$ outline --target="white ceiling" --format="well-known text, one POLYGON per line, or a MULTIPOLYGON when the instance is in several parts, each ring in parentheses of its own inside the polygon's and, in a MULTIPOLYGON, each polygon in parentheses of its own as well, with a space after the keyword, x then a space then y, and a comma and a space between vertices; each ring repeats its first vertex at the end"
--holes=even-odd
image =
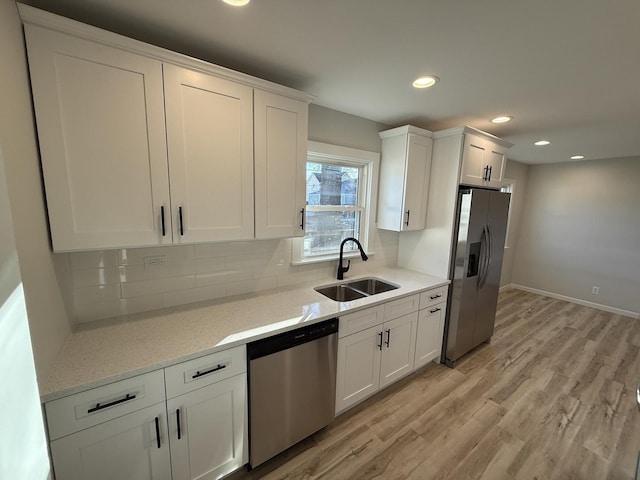
POLYGON ((317 104, 394 126, 408 123, 434 131, 467 123, 515 143, 508 157, 526 163, 568 162, 571 155, 582 154, 588 159, 640 156, 640 0, 255 0, 243 8, 230 7, 219 0, 28 0, 24 3, 187 54, 314 94, 317 104), (415 90, 410 83, 425 72, 439 76, 441 81, 431 89, 415 90), (500 127, 488 121, 499 114, 513 115, 516 119, 500 127), (533 147, 532 142, 543 138, 553 141, 549 147, 533 147))

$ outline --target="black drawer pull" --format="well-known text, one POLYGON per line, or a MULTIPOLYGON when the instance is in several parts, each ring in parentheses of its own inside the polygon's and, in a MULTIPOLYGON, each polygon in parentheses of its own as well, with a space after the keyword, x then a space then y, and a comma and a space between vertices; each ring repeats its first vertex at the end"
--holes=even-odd
POLYGON ((382 331, 378 333, 380 343, 376 346, 378 347, 380 351, 382 351, 383 339, 383 333, 382 331))
POLYGON ((437 312, 441 310, 440 308, 437 308, 430 310, 430 314, 431 312, 432 314, 437 312))
POLYGON ((439 298, 443 297, 442 296, 442 294, 439 294, 435 295, 431 295, 430 298, 432 300, 439 298))
POLYGON ((387 339, 385 343, 387 348, 391 347, 390 346, 390 329, 387 329, 386 331, 387 335, 387 339))
POLYGON ((161 206, 161 226, 162 236, 166 236, 165 221, 165 217, 164 206, 161 206))
POLYGON ((177 409, 176 411, 177 431, 177 439, 180 440, 181 438, 181 426, 180 409, 177 409))
POLYGON ((127 401, 135 399, 137 395, 131 394, 127 394, 125 397, 105 404, 97 403, 96 406, 88 410, 87 413, 91 413, 117 405, 127 401))
POLYGON ((160 449, 161 447, 160 430, 159 421, 159 417, 156 416, 155 419, 155 427, 157 443, 157 448, 160 449))
POLYGON ((197 371, 193 376, 192 374, 192 379, 195 379, 208 374, 221 370, 227 367, 227 365, 225 364, 218 364, 217 366, 205 371, 197 371))

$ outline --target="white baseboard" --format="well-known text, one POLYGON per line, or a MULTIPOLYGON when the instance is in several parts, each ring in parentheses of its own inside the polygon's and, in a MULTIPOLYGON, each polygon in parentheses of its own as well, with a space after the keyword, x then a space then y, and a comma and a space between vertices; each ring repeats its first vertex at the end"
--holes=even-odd
POLYGON ((516 288, 516 286, 514 284, 510 283, 508 284, 506 284, 499 287, 499 291, 501 291, 508 288, 516 288))
POLYGON ((500 290, 507 288, 513 288, 544 296, 553 298, 593 308, 624 316, 630 317, 636 319, 640 319, 640 315, 639 313, 617 308, 588 301, 555 293, 515 284, 513 283, 500 287, 500 290))

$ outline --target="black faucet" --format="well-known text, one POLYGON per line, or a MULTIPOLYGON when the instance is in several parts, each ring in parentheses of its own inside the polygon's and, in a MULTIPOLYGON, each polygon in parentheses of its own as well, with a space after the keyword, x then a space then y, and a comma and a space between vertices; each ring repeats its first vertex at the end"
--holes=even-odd
POLYGON ((352 237, 348 237, 342 241, 340 247, 339 262, 337 270, 337 279, 342 281, 344 277, 344 273, 348 271, 350 267, 350 260, 348 260, 347 266, 343 268, 343 251, 345 243, 349 241, 353 241, 357 246, 360 252, 363 261, 367 261, 368 257, 364 251, 360 243, 357 239, 352 237))

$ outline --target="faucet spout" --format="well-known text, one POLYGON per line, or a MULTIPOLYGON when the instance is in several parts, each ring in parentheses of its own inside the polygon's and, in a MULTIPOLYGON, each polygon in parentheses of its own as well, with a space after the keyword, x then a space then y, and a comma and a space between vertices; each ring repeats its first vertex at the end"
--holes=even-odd
POLYGON ((349 270, 350 266, 350 260, 347 261, 347 267, 343 266, 343 252, 345 243, 349 241, 353 241, 357 246, 359 250, 361 257, 363 261, 367 261, 368 257, 364 251, 360 243, 356 238, 352 237, 348 237, 342 241, 340 247, 339 262, 337 270, 337 280, 344 280, 344 274, 349 270))

